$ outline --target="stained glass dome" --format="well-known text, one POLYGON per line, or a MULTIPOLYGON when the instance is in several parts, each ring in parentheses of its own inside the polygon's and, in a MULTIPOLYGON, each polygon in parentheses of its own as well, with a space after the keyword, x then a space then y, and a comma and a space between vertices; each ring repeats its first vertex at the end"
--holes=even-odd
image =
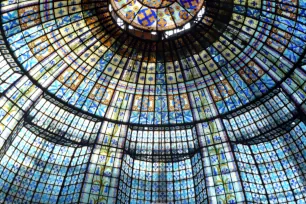
POLYGON ((256 203, 306 203, 306 36, 306 0, 126 0, 65 0, 59 1, 43 0, 3 0, 0 4, 0 193, 0 203, 138 203, 213 203, 221 204, 256 203))

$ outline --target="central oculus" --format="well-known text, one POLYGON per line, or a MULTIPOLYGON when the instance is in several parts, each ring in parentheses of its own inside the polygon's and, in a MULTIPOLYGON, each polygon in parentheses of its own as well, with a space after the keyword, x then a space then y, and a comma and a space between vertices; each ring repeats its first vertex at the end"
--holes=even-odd
POLYGON ((156 8, 156 9, 165 7, 169 6, 175 2, 177 1, 175 0, 151 0, 153 1, 149 0, 139 0, 142 4, 148 7, 152 8, 156 8))
POLYGON ((126 23, 135 27, 139 29, 150 31, 163 31, 170 30, 181 27, 193 19, 204 6, 204 0, 110 0, 111 2, 112 8, 119 18, 120 17, 126 23))

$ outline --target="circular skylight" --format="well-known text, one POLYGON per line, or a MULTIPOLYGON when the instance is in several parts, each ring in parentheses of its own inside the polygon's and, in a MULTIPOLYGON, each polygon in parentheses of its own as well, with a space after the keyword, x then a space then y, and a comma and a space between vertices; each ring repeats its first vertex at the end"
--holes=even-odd
MULTIPOLYGON (((141 3, 146 6, 152 8, 161 8, 169 6, 177 1, 175 0, 151 0, 153 1, 147 0, 140 0, 141 3)), ((195 0, 194 2, 196 2, 195 0)))
POLYGON ((197 14, 203 7, 204 0, 168 0, 164 1, 160 0, 153 1, 145 0, 134 0, 130 1, 122 0, 111 0, 112 10, 114 10, 119 17, 125 22, 134 26, 139 29, 153 31, 163 31, 181 27, 187 23, 197 15, 197 14))

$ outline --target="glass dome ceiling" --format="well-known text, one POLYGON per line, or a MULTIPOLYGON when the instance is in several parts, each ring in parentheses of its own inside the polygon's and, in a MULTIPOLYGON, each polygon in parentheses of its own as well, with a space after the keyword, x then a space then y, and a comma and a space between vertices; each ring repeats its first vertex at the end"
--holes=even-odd
POLYGON ((306 0, 267 1, 263 0, 109 0, 75 0, 71 1, 31 0, 2 0, 1 4, 0 39, 0 203, 222 203, 306 203, 306 55, 306 0))

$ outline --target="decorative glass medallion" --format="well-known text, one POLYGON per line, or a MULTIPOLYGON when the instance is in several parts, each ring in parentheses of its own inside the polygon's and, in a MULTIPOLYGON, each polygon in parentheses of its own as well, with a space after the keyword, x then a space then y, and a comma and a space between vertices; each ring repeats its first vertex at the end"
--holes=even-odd
POLYGON ((175 2, 177 1, 175 0, 141 0, 139 1, 143 3, 142 4, 148 7, 153 8, 158 8, 156 9, 169 6, 175 2))
POLYGON ((192 20, 203 7, 204 0, 156 0, 152 1, 148 0, 111 0, 112 8, 123 21, 134 26, 139 29, 153 31, 164 31, 174 29, 182 26, 186 24, 192 20))

